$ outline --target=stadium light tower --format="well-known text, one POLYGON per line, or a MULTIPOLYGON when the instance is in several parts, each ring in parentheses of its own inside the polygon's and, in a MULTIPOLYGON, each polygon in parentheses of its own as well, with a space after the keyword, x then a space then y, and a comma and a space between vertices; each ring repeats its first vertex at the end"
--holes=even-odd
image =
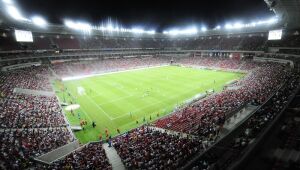
POLYGON ((39 16, 35 16, 31 18, 32 22, 36 25, 40 27, 46 27, 48 25, 47 21, 43 18, 39 16))

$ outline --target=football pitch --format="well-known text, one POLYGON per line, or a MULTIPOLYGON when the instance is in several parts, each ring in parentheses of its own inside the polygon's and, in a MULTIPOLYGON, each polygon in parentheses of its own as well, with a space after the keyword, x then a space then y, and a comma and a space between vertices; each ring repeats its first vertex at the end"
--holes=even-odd
POLYGON ((212 70, 198 69, 175 66, 163 66, 161 67, 148 68, 137 70, 129 70, 127 71, 101 75, 74 80, 63 81, 63 85, 57 82, 55 84, 56 93, 61 102, 65 102, 69 104, 79 104, 80 108, 71 112, 65 111, 68 120, 71 125, 79 125, 82 119, 88 121, 84 129, 75 133, 76 137, 83 143, 99 140, 100 133, 102 135, 102 139, 106 139, 105 130, 108 130, 109 135, 113 136, 118 135, 117 128, 122 133, 146 123, 152 122, 168 114, 178 106, 183 104, 184 102, 198 94, 204 93, 208 90, 213 89, 216 91, 222 90, 224 85, 230 81, 241 78, 245 74, 212 70), (96 127, 92 128, 92 121, 96 122, 96 127), (65 90, 65 92, 61 92, 61 85, 65 90))

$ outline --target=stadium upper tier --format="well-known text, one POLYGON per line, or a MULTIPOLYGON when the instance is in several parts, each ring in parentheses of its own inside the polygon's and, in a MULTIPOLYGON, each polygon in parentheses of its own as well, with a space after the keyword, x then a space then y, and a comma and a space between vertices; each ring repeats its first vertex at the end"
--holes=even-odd
POLYGON ((69 49, 93 49, 138 48, 174 48, 187 49, 210 50, 235 50, 258 51, 266 51, 270 47, 300 47, 300 38, 298 30, 287 31, 285 32, 282 39, 278 41, 268 41, 268 32, 262 32, 239 34, 229 34, 204 36, 159 38, 153 37, 142 37, 102 36, 90 35, 85 36, 81 35, 63 34, 49 34, 33 33, 33 43, 16 42, 14 34, 12 31, 0 31, 0 51, 25 50, 39 50, 62 49, 62 50, 69 49))

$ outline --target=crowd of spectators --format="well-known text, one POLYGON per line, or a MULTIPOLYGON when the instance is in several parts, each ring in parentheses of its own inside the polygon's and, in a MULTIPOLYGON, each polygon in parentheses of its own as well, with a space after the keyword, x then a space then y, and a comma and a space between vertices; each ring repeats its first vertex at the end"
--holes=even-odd
POLYGON ((0 156, 0 163, 4 163, 4 167, 11 169, 22 169, 27 168, 33 165, 33 158, 41 155, 66 144, 74 140, 73 136, 72 136, 67 128, 63 127, 57 128, 46 128, 14 129, 0 130, 0 151, 1 149, 0 156))
POLYGON ((59 170, 60 169, 92 169, 92 170, 96 169, 107 170, 111 170, 112 168, 106 156, 105 150, 104 150, 102 146, 102 142, 99 142, 95 143, 90 143, 86 145, 82 148, 73 152, 69 155, 64 158, 53 163, 49 166, 44 166, 43 169, 59 170))
POLYGON ((217 145, 215 151, 213 148, 207 153, 200 158, 193 170, 208 169, 226 169, 244 154, 246 149, 250 149, 250 147, 255 140, 258 140, 258 136, 266 129, 279 113, 281 113, 286 107, 291 95, 294 94, 296 89, 299 88, 299 78, 300 78, 298 74, 289 74, 288 77, 287 82, 276 92, 272 98, 249 118, 245 123, 246 126, 238 133, 232 138, 230 142, 227 142, 221 146, 217 145), (218 150, 217 147, 223 148, 218 150))
POLYGON ((268 97, 284 81, 287 74, 283 65, 266 64, 256 69, 234 85, 239 86, 239 88, 235 89, 225 90, 220 93, 210 96, 202 100, 197 101, 167 117, 154 122, 156 126, 162 128, 183 132, 206 137, 218 133, 218 129, 223 126, 227 114, 247 103, 262 104, 268 97))
POLYGON ((205 55, 202 57, 196 57, 194 56, 182 58, 177 61, 179 63, 185 65, 199 66, 212 68, 223 69, 227 69, 238 70, 236 69, 243 70, 251 70, 261 65, 261 63, 253 61, 254 60, 248 59, 239 59, 231 58, 228 56, 209 56, 205 55))
POLYGON ((63 114, 58 101, 55 96, 45 96, 34 94, 23 94, 16 92, 15 88, 43 91, 50 92, 52 89, 49 79, 50 74, 47 66, 33 66, 31 67, 23 68, 4 72, 0 72, 0 147, 1 153, 0 166, 9 169, 22 169, 27 168, 33 165, 32 158, 39 156, 74 140, 73 135, 67 127, 63 114))
MULTIPOLYGON (((227 90, 197 101, 167 117, 154 122, 157 127, 190 134, 197 136, 188 138, 176 134, 172 135, 146 127, 137 128, 113 140, 113 144, 126 167, 130 169, 172 169, 181 167, 184 163, 205 147, 204 140, 214 140, 224 123, 228 113, 247 103, 261 104, 285 81, 288 74, 284 65, 267 63, 261 64, 251 61, 226 58, 202 57, 187 57, 175 61, 181 64, 214 67, 225 69, 234 69, 251 70, 249 74, 233 85, 240 88, 227 90)), ((16 94, 13 89, 18 88, 45 91, 53 91, 49 79, 51 72, 47 66, 33 66, 12 71, 0 72, 0 144, 0 164, 4 163, 4 167, 11 167, 11 169, 22 169, 34 166, 31 158, 39 156, 74 140, 72 135, 66 126, 65 120, 56 97, 16 94)), ((51 69, 60 77, 124 70, 134 68, 167 64, 173 59, 169 57, 139 57, 137 58, 125 58, 72 62, 51 65, 51 69)), ((88 145, 81 150, 75 152, 54 164, 49 168, 58 169, 62 167, 66 169, 88 169, 93 166, 97 169, 111 169, 101 143, 88 145)))
POLYGON ((56 127, 63 126, 67 123, 65 121, 57 100, 56 97, 48 97, 28 95, 15 94, 4 98, 0 98, 0 113, 1 111, 0 120, 0 128, 37 128, 56 127))
POLYGON ((36 90, 47 91, 51 91, 52 89, 51 85, 49 81, 49 76, 50 74, 47 67, 45 66, 34 66, 32 67, 28 67, 6 72, 0 72, 0 91, 2 96, 7 96, 12 94, 14 89, 14 88, 18 88, 36 90))
POLYGON ((126 168, 131 169, 147 169, 151 170, 160 169, 176 169, 180 167, 188 160, 202 149, 202 145, 200 140, 191 138, 181 137, 175 134, 169 134, 147 127, 143 127, 135 129, 113 140, 113 145, 117 151, 121 158, 126 168))
MULTIPOLYGON (((9 33, 5 34, 9 36, 4 37, 0 36, 0 50, 4 51, 9 50, 31 50, 70 49, 98 49, 133 48, 174 48, 189 49, 212 50, 250 50, 252 51, 263 50, 267 41, 267 34, 263 32, 262 33, 242 34, 222 35, 187 37, 163 37, 159 38, 149 37, 133 37, 111 36, 89 36, 67 35, 38 35, 34 36, 33 44, 14 42, 14 36, 9 33)), ((299 46, 298 41, 299 41, 298 36, 288 36, 286 41, 293 46, 299 46)), ((278 44, 272 42, 267 46, 278 46, 278 44)))
POLYGON ((168 57, 136 57, 134 58, 123 58, 113 59, 97 60, 74 62, 55 64, 54 63, 52 67, 55 72, 61 77, 84 75, 99 73, 103 73, 107 72, 116 71, 126 70, 132 68, 145 67, 152 66, 156 66, 165 64, 169 64, 169 63, 171 59, 168 57))

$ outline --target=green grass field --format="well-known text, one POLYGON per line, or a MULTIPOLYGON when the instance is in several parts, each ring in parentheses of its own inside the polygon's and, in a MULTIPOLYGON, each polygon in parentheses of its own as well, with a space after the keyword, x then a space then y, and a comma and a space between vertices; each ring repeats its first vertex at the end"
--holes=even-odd
POLYGON ((200 93, 205 93, 206 90, 213 89, 216 91, 222 90, 224 84, 232 80, 241 78, 244 74, 210 70, 205 70, 182 67, 174 66, 165 66, 163 67, 149 68, 96 76, 82 79, 65 81, 63 83, 68 91, 64 94, 60 90, 61 85, 56 81, 55 86, 57 94, 61 102, 65 100, 68 104, 73 103, 79 104, 80 108, 74 112, 74 115, 67 111, 65 112, 71 125, 79 125, 80 121, 78 115, 83 119, 87 120, 88 124, 84 130, 75 133, 76 137, 83 143, 99 140, 100 132, 105 140, 105 128, 107 128, 111 136, 117 135, 117 128, 124 132, 148 122, 151 122, 171 112, 178 105, 200 93), (86 92, 80 95, 78 92, 78 87, 82 87, 86 92), (96 128, 92 128, 91 121, 96 121, 96 128), (67 95, 69 92, 71 96, 67 95))

